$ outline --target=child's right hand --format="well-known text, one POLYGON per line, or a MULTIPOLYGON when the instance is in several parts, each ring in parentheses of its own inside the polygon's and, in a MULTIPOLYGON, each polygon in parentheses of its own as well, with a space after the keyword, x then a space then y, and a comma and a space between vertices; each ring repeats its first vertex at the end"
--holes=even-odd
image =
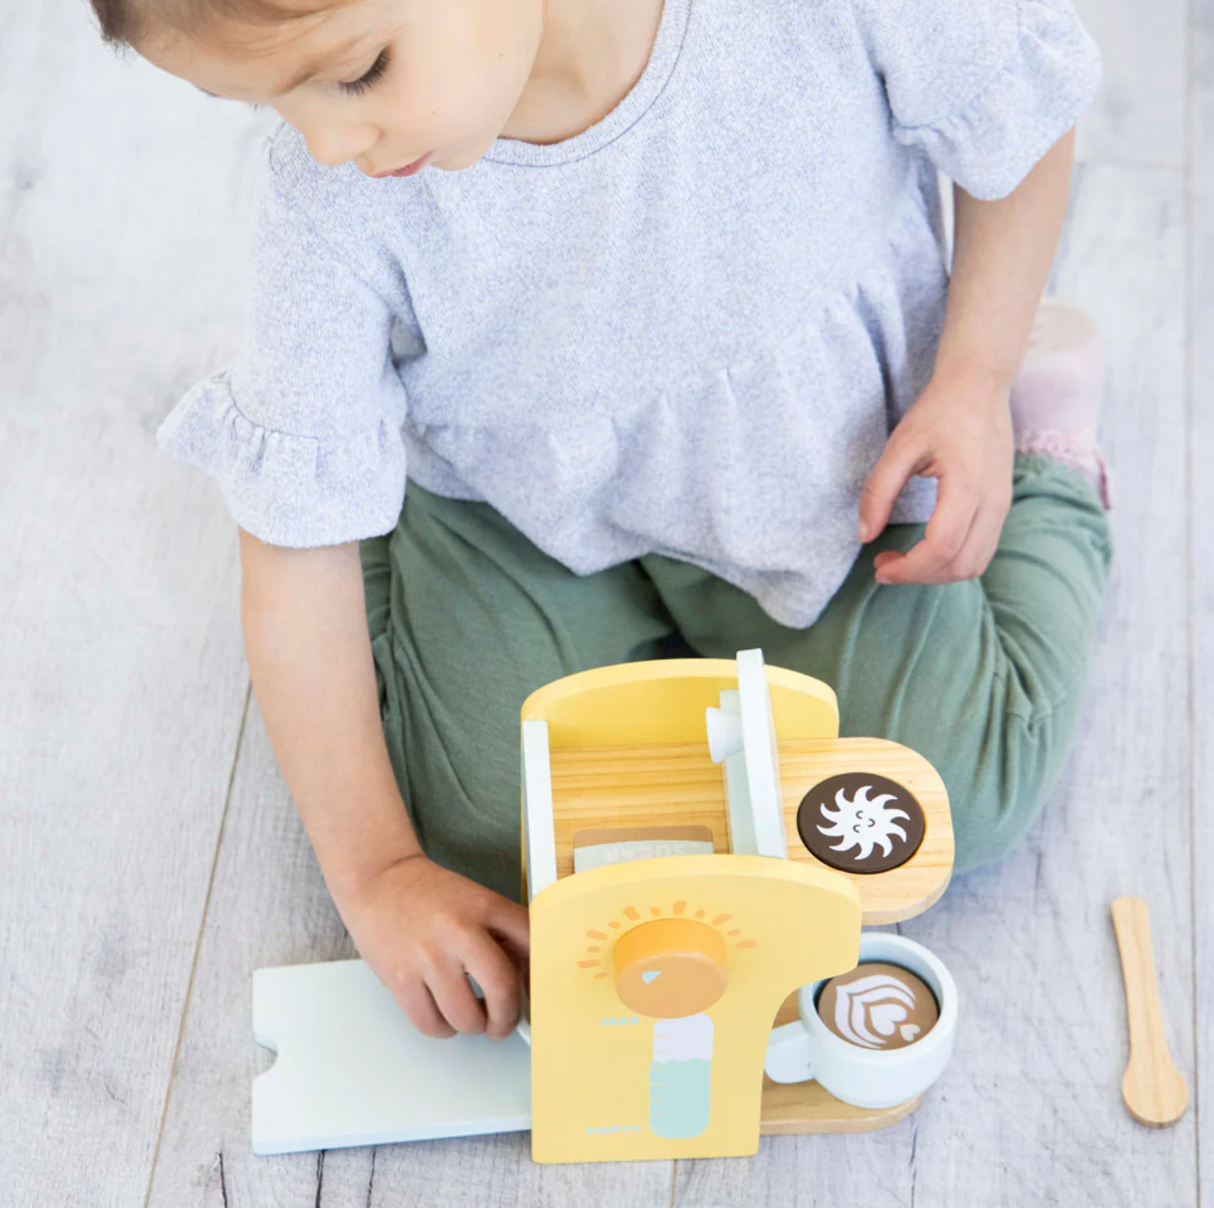
POLYGON ((427 1036, 444 1039, 458 1032, 504 1038, 516 1027, 520 1013, 520 986, 526 983, 529 956, 528 911, 523 907, 419 854, 389 865, 361 886, 355 903, 341 912, 361 956, 393 995, 414 1026, 427 1036), (465 975, 473 976, 485 995, 483 1004, 474 994, 465 975))

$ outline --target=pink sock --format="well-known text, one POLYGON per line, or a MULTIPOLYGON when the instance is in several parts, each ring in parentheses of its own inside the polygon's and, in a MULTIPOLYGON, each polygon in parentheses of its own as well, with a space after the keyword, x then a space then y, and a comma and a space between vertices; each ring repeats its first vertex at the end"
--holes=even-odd
POLYGON ((1016 452, 1048 456, 1080 469, 1093 485, 1107 511, 1112 506, 1108 470, 1097 446, 1097 432, 1103 389, 1103 347, 1096 326, 1085 312, 1054 297, 1042 298, 1030 333, 1023 362, 1011 385, 1010 402, 1016 452))

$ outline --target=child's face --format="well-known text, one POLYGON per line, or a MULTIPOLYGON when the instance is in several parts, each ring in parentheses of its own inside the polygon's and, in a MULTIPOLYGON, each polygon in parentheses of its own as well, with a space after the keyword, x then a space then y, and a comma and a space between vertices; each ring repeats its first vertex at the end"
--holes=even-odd
POLYGON ((331 167, 353 160, 360 170, 375 177, 396 170, 432 152, 429 165, 453 170, 473 165, 501 134, 529 78, 541 38, 543 0, 358 0, 313 13, 299 0, 303 18, 269 26, 217 19, 205 33, 191 37, 164 27, 152 29, 137 49, 151 63, 213 94, 271 107, 304 135, 312 158, 331 167), (293 83, 316 60, 319 73, 306 82, 293 83))

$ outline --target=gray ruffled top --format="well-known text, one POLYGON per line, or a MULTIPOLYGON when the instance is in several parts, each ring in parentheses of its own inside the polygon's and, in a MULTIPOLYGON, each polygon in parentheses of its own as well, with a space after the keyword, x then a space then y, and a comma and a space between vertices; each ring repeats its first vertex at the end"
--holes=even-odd
MULTIPOLYGON (((1101 55, 1068 0, 667 0, 646 71, 614 111, 577 136, 545 146, 500 137, 473 167, 378 180, 313 162, 299 133, 281 123, 270 136, 257 216, 248 329, 233 362, 193 387, 158 428, 159 447, 216 479, 236 523, 265 542, 296 548, 335 544, 386 533, 396 525, 409 478, 444 496, 488 501, 539 547, 580 575, 653 551, 694 563, 750 592, 778 622, 803 628, 816 618, 855 560, 858 495, 892 428, 930 379, 948 289, 936 169, 980 199, 1005 197, 1089 105, 1101 77, 1101 55)), ((933 507, 933 482, 912 478, 893 519, 923 521, 933 507)))

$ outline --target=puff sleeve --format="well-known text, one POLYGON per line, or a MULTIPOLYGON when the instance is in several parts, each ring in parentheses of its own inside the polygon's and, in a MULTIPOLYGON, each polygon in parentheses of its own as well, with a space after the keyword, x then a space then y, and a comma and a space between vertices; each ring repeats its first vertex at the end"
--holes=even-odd
POLYGON ((387 279, 372 284, 337 247, 284 179, 275 172, 271 161, 259 187, 252 251, 250 297, 246 330, 233 363, 192 387, 155 432, 158 448, 217 480, 231 515, 241 527, 268 544, 299 548, 336 544, 386 533, 395 527, 403 502, 406 474, 404 442, 405 393, 392 356, 393 290, 387 279))
POLYGON ((995 199, 1009 195, 1041 158, 1072 127, 1090 103, 1102 76, 1102 60, 1096 43, 1080 21, 1070 0, 854 0, 856 16, 871 63, 884 86, 892 118, 892 132, 897 141, 920 150, 947 176, 976 198, 995 199))

